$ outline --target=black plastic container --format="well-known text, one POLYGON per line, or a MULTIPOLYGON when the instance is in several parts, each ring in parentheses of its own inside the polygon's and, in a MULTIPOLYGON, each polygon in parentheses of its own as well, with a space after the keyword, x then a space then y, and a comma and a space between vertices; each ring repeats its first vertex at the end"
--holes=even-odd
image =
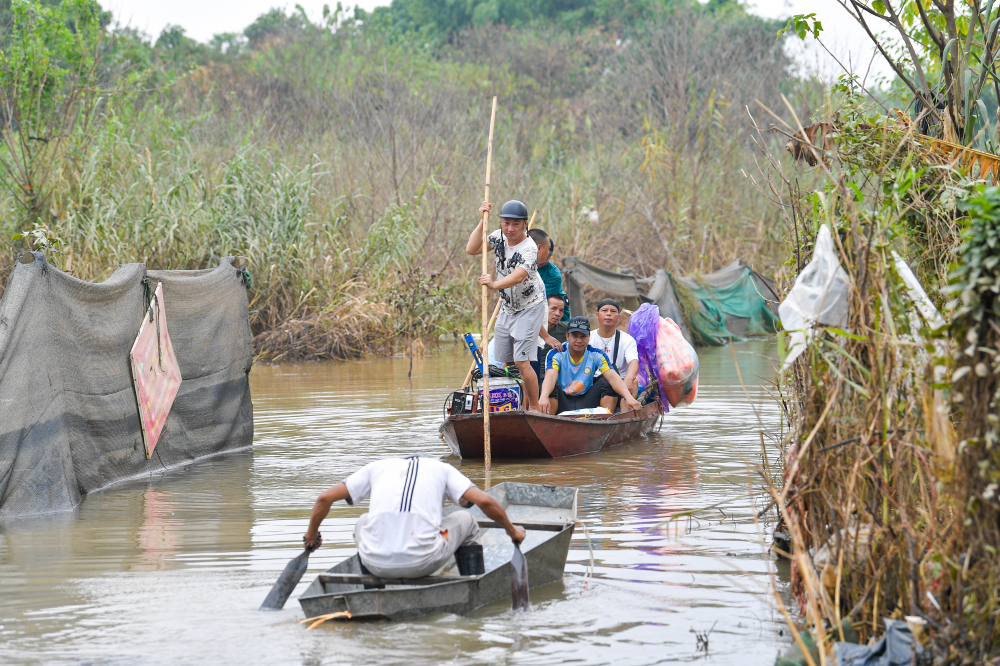
POLYGON ((483 550, 483 546, 478 543, 474 543, 461 546, 457 549, 454 555, 460 575, 480 575, 485 574, 485 566, 483 550))

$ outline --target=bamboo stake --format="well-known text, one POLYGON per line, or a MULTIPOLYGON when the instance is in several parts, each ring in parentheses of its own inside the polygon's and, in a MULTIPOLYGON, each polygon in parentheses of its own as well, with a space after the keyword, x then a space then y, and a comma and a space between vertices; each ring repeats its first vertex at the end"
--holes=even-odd
MULTIPOLYGON (((492 316, 487 327, 487 334, 492 330, 500 311, 501 301, 498 300, 493 312, 492 316)), ((464 381, 460 386, 462 387, 469 386, 473 371, 477 364, 473 361, 470 366, 469 370, 464 381)), ((536 209, 533 213, 528 223, 527 229, 531 229, 536 216, 537 216, 538 210, 536 209)), ((484 345, 487 344, 485 337, 482 341, 484 345)))
MULTIPOLYGON (((483 379, 484 453, 484 466, 487 473, 491 470, 490 430, 489 356, 489 352, 487 343, 489 329, 488 314, 489 291, 486 285, 481 286, 482 305, 483 345, 482 354, 484 366, 483 379)), ((493 96, 491 118, 489 132, 484 201, 489 201, 494 126, 497 103, 497 97, 493 96)), ((489 233, 488 222, 489 213, 484 212, 482 219, 482 274, 486 274, 488 270, 487 258, 488 252, 488 237, 489 233)))

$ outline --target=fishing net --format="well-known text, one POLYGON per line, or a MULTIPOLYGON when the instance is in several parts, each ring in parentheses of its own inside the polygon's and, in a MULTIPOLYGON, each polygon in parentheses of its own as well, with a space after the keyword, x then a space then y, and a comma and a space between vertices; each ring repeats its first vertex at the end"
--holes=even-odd
POLYGON ((248 377, 253 355, 244 269, 234 267, 232 258, 223 258, 217 268, 197 271, 147 271, 143 264, 123 264, 104 283, 83 282, 49 265, 40 251, 20 255, 0 303, 0 520, 73 509, 84 494, 123 480, 151 475, 204 457, 251 446, 253 429, 248 377), (183 379, 151 460, 146 459, 128 355, 157 282, 162 282, 168 327, 183 379))
POLYGON ((738 260, 722 269, 705 275, 690 277, 671 276, 681 309, 696 344, 715 346, 721 345, 750 336, 776 334, 778 323, 776 310, 779 299, 772 283, 738 260))
POLYGON ((564 263, 564 274, 573 312, 589 313, 584 296, 584 287, 588 286, 597 292, 625 298, 635 298, 642 302, 656 305, 660 316, 675 321, 685 339, 697 346, 718 346, 750 336, 775 334, 777 327, 777 306, 779 301, 773 283, 737 259, 727 266, 713 273, 685 277, 673 275, 660 268, 651 277, 639 278, 632 274, 615 272, 586 263, 575 257, 568 257, 564 263), (638 285, 649 285, 647 294, 640 293, 638 285))

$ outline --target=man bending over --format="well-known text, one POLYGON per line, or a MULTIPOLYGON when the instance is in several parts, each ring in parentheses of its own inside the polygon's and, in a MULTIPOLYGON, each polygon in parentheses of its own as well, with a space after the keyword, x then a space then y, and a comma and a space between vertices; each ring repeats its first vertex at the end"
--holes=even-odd
POLYGON ((586 317, 573 317, 570 321, 567 334, 567 350, 562 352, 550 351, 546 360, 546 369, 540 400, 541 408, 551 414, 580 409, 603 407, 612 414, 620 396, 629 410, 638 410, 642 407, 629 392, 620 376, 613 370, 607 356, 601 351, 589 345, 590 325, 586 317), (556 397, 556 405, 551 404, 550 397, 556 397))
POLYGON ((446 564, 461 545, 474 542, 479 533, 478 522, 469 511, 457 511, 442 518, 442 506, 445 498, 462 506, 476 505, 492 520, 502 525, 515 543, 520 543, 525 537, 524 529, 511 523, 502 506, 491 496, 477 488, 471 481, 452 466, 434 459, 414 456, 403 459, 386 459, 370 463, 341 482, 321 493, 313 508, 308 530, 303 538, 306 548, 314 550, 322 544, 319 528, 334 501, 347 500, 352 503, 371 498, 369 512, 362 515, 355 526, 354 537, 362 563, 373 575, 384 578, 420 578, 431 574, 446 564))

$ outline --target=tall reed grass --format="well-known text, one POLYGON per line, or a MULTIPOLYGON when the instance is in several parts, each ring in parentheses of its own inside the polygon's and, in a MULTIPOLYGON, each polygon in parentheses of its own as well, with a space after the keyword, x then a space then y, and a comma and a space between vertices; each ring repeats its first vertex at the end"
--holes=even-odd
MULTIPOLYGON (((83 279, 101 279, 125 261, 144 261, 157 268, 200 268, 229 253, 246 255, 254 278, 252 323, 262 358, 335 358, 391 348, 403 338, 456 332, 473 319, 475 264, 464 253, 466 237, 476 222, 491 94, 500 98, 492 190, 498 199, 518 198, 540 211, 539 222, 557 241, 556 260, 573 254, 603 266, 634 268, 644 275, 665 266, 682 271, 710 271, 741 255, 767 274, 775 270, 788 245, 776 215, 743 176, 751 162, 745 108, 756 97, 770 102, 799 85, 803 109, 812 103, 809 82, 796 82, 769 25, 736 11, 720 16, 686 6, 621 39, 598 28, 575 34, 545 26, 516 30, 496 25, 469 29, 448 45, 385 37, 369 29, 304 23, 257 38, 244 53, 207 60, 188 70, 170 69, 166 45, 109 80, 104 98, 93 100, 87 120, 72 126, 45 164, 44 215, 26 207, 13 193, 20 186, 9 174, 0 209, 10 211, 0 222, 4 236, 36 228, 62 245, 53 262, 83 279)), ((7 263, 27 241, 13 242, 7 263)), ((131 32, 104 37, 127 41, 131 32)))
POLYGON ((759 183, 775 196, 800 251, 790 259, 801 273, 820 224, 831 227, 840 262, 850 279, 849 314, 845 327, 819 326, 807 349, 786 374, 782 384, 789 426, 783 479, 768 486, 792 542, 793 591, 818 648, 819 661, 831 663, 833 642, 845 640, 843 620, 850 623, 863 643, 883 632, 882 618, 908 619, 919 641, 932 650, 934 663, 979 663, 1000 647, 997 547, 996 475, 992 442, 995 432, 997 332, 993 271, 980 258, 996 232, 998 190, 944 159, 908 125, 876 113, 849 83, 840 89, 842 104, 823 120, 831 123, 834 150, 819 149, 818 167, 826 182, 811 192, 797 188, 798 176, 762 150, 771 161, 759 183), (909 264, 944 319, 921 307, 911 288, 904 283, 897 258, 909 264))

